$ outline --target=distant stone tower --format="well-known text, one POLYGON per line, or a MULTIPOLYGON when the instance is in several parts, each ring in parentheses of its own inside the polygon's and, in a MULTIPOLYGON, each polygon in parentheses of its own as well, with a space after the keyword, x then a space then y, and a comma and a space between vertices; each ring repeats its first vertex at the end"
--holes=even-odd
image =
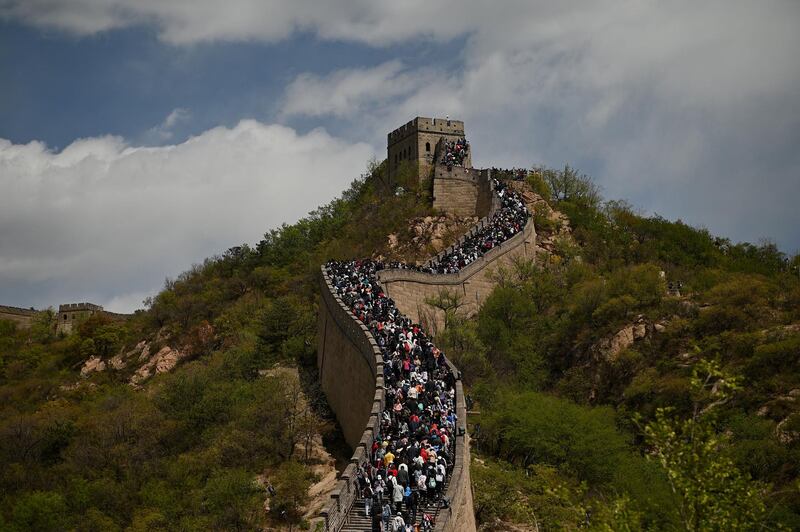
POLYGON ((475 170, 472 166, 472 147, 471 143, 462 165, 448 165, 442 162, 442 141, 453 141, 465 137, 464 121, 438 118, 417 117, 388 134, 387 153, 387 180, 383 185, 394 191, 397 184, 397 177, 404 165, 409 165, 419 179, 432 177, 433 208, 441 212, 464 216, 484 217, 490 213, 494 199, 491 182, 491 170, 475 170))
POLYGON ((75 326, 85 319, 98 312, 102 312, 104 307, 89 303, 72 303, 70 304, 64 304, 60 305, 57 320, 56 331, 60 333, 70 334, 75 326))
MULTIPOLYGON (((416 167, 418 177, 423 178, 430 177, 435 163, 436 149, 440 139, 453 140, 465 137, 464 121, 439 118, 417 117, 388 134, 387 145, 388 167, 388 183, 390 187, 395 187, 397 174, 403 164, 407 163, 416 167)), ((463 165, 468 168, 472 166, 470 151, 463 165)))

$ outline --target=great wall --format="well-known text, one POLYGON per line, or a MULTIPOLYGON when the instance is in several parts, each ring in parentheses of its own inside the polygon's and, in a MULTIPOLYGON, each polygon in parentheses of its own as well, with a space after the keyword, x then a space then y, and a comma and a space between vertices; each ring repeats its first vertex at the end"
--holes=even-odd
MULTIPOLYGON (((58 334, 70 334, 82 322, 96 313, 100 313, 114 320, 122 320, 127 319, 132 315, 106 311, 102 306, 90 303, 71 303, 59 305, 58 311, 54 313, 52 326, 58 334)), ((26 329, 30 327, 36 316, 43 312, 32 308, 27 309, 9 306, 0 305, 0 319, 14 322, 18 328, 26 329)))
MULTIPOLYGON (((384 383, 384 360, 379 347, 367 326, 357 318, 337 294, 326 266, 321 266, 317 362, 322 388, 353 453, 321 513, 325 531, 373 530, 360 501, 357 475, 358 465, 369 460, 373 443, 380 432, 382 412, 386 406, 384 383)), ((471 157, 461 166, 446 167, 436 162, 443 141, 454 135, 463 136, 463 122, 419 117, 388 135, 389 169, 396 169, 403 158, 417 157, 419 176, 426 172, 433 177, 434 207, 442 211, 485 216, 455 244, 429 260, 432 265, 488 225, 500 207, 499 197, 492 193, 491 172, 471 169, 471 157), (429 147, 433 140, 436 149, 431 156, 420 148, 429 147)), ((416 323, 425 317, 430 322, 439 320, 435 310, 424 301, 444 290, 457 293, 464 301, 461 311, 471 314, 477 311, 495 284, 495 274, 502 268, 511 269, 519 259, 535 260, 536 235, 532 215, 521 231, 493 248, 455 273, 433 274, 411 269, 384 269, 376 273, 380 286, 400 311, 416 323)), ((453 465, 446 486, 447 508, 434 508, 436 531, 476 531, 469 467, 470 454, 466 404, 460 374, 448 359, 448 365, 456 377, 455 394, 458 434, 456 438, 453 465)))

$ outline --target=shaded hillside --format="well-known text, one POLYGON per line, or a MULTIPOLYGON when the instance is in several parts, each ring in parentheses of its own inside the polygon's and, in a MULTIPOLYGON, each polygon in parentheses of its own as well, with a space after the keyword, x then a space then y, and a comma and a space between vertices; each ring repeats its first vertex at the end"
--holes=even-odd
POLYGON ((330 432, 331 421, 313 378, 316 273, 325 260, 390 252, 389 233, 406 242, 416 236, 407 219, 432 215, 425 190, 406 184, 406 194, 385 197, 374 189, 375 178, 357 179, 343 195, 297 223, 269 231, 255 247, 237 246, 166 282, 165 289, 147 302, 148 308, 123 324, 95 316, 81 324, 74 335, 64 337, 53 334, 52 314, 43 313, 29 331, 19 330, 10 322, 0 322, 0 530, 151 530, 202 529, 249 530, 265 524, 299 523, 309 484, 315 481, 316 464, 305 460, 308 441, 330 432), (299 366, 303 387, 269 370, 277 364, 299 366), (266 486, 252 483, 257 477, 272 483, 276 491, 265 513, 266 486))
MULTIPOLYGON (((800 288, 795 268, 773 245, 734 244, 678 222, 638 215, 629 205, 602 202, 590 181, 571 171, 542 170, 529 176, 529 186, 558 211, 540 203, 534 213, 540 245, 550 253, 498 276, 498 287, 472 321, 453 314, 437 340, 464 373, 481 414, 471 417, 478 457, 472 467, 477 515, 487 529, 679 529, 692 508, 681 490, 666 476, 660 455, 671 465, 660 428, 674 419, 695 420, 707 452, 697 464, 698 490, 719 490, 712 523, 749 523, 745 508, 769 527, 798 527, 799 500, 793 485, 798 475, 800 426, 798 419, 800 288), (731 516, 730 493, 737 495, 743 511, 731 516), (706 374, 698 390, 691 377, 706 374)), ((381 195, 371 178, 358 180, 339 198, 295 224, 272 230, 256 246, 239 245, 169 281, 141 312, 123 324, 94 316, 69 337, 54 335, 50 315, 42 312, 28 331, 0 320, 0 530, 243 530, 301 522, 308 489, 320 464, 305 458, 309 440, 334 433, 313 377, 316 302, 314 277, 325 260, 366 256, 425 255, 457 238, 465 223, 431 213, 427 189, 404 181, 404 195, 381 195), (297 365, 301 383, 271 369, 297 365), (276 490, 265 511, 268 481, 276 490)))
MULTIPOLYGON (((563 171, 542 170, 529 176, 530 185, 568 217, 573 231, 555 243, 552 256, 542 256, 538 266, 520 264, 515 271, 505 273, 475 320, 454 319, 441 342, 470 381, 481 415, 473 418, 476 444, 486 458, 473 468, 478 518, 494 530, 499 521, 537 523, 545 529, 575 529, 588 522, 598 527, 706 530, 800 528, 800 500, 796 485, 800 460, 800 283, 797 256, 790 261, 773 244, 735 244, 684 224, 641 215, 622 202, 602 202, 591 181, 568 168, 563 171)), ((545 234, 556 228, 540 213, 538 231, 545 234)))

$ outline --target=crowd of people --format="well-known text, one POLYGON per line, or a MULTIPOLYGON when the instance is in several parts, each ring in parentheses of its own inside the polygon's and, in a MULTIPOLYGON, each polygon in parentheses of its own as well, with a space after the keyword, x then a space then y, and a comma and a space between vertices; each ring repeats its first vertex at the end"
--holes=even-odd
MULTIPOLYGON (((366 514, 384 525, 383 531, 412 530, 419 510, 430 503, 442 502, 447 473, 453 466, 457 419, 455 408, 455 377, 446 362, 444 354, 433 344, 419 326, 399 312, 391 298, 387 297, 377 282, 377 270, 384 268, 382 263, 366 260, 342 262, 331 261, 326 266, 333 286, 342 300, 351 310, 355 317, 367 325, 382 353, 384 364, 384 382, 386 405, 381 418, 379 431, 370 450, 370 460, 358 467, 359 488, 364 501, 366 514)), ((432 515, 422 515, 422 527, 433 525, 432 515)))
POLYGON ((495 179, 493 182, 495 194, 501 199, 501 206, 486 226, 473 235, 461 241, 459 246, 436 261, 429 266, 419 268, 420 271, 439 274, 455 273, 476 260, 495 247, 523 230, 530 215, 528 210, 520 196, 511 190, 503 183, 495 179))
POLYGON ((454 273, 494 247, 523 230, 530 214, 520 197, 499 181, 493 180, 494 193, 501 199, 501 206, 487 225, 474 235, 461 241, 461 245, 431 266, 422 268, 397 262, 387 264, 371 260, 329 261, 326 266, 333 288, 355 317, 367 326, 381 351, 386 405, 381 417, 379 430, 369 451, 369 460, 359 465, 357 475, 365 512, 373 521, 373 529, 388 531, 412 531, 419 518, 421 530, 433 530, 435 516, 422 510, 431 505, 449 505, 443 491, 454 462, 454 442, 459 433, 455 402, 456 378, 447 363, 445 355, 430 340, 420 326, 401 313, 379 285, 377 272, 386 268, 411 268, 432 273, 454 273))
POLYGON ((442 155, 441 163, 446 165, 449 169, 455 166, 463 166, 465 160, 469 151, 469 144, 465 138, 461 138, 454 141, 443 141, 444 151, 442 155))
POLYGON ((504 169, 492 167, 491 170, 491 175, 498 179, 502 179, 520 181, 525 179, 529 173, 528 169, 524 168, 519 168, 515 167, 510 169, 504 169))

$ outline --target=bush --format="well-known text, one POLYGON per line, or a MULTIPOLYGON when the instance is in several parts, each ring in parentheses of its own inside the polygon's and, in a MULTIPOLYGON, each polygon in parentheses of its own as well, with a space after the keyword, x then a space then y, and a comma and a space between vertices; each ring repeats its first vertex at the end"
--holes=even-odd
POLYGON ((534 392, 506 393, 487 411, 482 413, 481 441, 497 455, 511 462, 526 466, 533 463, 543 463, 557 467, 566 473, 596 485, 609 485, 613 480, 615 472, 628 450, 628 438, 616 430, 613 410, 606 407, 583 407, 566 400, 534 392))

